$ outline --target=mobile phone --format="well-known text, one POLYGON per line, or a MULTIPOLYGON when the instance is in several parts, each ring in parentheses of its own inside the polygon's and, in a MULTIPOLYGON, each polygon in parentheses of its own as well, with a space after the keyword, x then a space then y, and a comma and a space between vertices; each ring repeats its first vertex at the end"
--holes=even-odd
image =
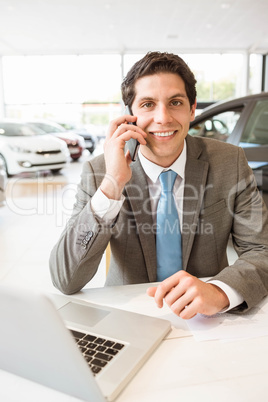
MULTIPOLYGON (((125 147, 126 151, 128 150, 130 154, 132 161, 135 161, 137 156, 138 151, 140 143, 135 139, 132 138, 126 142, 126 146, 125 147)), ((133 115, 129 107, 130 106, 126 106, 126 114, 128 114, 133 115)), ((131 124, 136 125, 136 123, 129 122, 128 124, 131 124)))

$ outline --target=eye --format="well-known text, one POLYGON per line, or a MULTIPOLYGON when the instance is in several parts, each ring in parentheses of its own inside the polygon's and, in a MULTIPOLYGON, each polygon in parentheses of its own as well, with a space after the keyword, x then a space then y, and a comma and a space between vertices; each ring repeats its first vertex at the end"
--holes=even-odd
POLYGON ((171 103, 172 106, 178 106, 183 103, 179 100, 172 100, 171 103))
POLYGON ((141 107, 144 108, 149 108, 153 107, 153 102, 146 102, 142 104, 141 107))

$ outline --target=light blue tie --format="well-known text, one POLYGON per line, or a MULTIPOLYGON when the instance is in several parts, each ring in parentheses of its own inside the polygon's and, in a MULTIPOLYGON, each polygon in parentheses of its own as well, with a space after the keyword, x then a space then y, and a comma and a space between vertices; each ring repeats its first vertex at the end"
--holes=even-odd
POLYGON ((172 191, 177 174, 171 170, 162 172, 159 177, 161 184, 161 195, 158 203, 157 212, 157 225, 156 242, 157 264, 157 281, 162 281, 182 268, 182 257, 181 238, 180 223, 172 191))

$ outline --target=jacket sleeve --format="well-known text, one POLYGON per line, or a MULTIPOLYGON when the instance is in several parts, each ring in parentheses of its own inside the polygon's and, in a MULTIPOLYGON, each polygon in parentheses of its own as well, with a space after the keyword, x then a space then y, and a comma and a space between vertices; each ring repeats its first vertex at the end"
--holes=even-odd
POLYGON ((234 248, 238 255, 238 258, 233 265, 225 268, 217 275, 213 279, 221 280, 238 291, 243 297, 245 302, 239 308, 245 311, 258 303, 262 298, 268 294, 268 216, 267 209, 261 196, 257 189, 255 179, 245 157, 242 149, 240 149, 237 168, 238 176, 236 185, 230 189, 229 198, 232 202, 228 205, 229 209, 229 213, 233 214, 232 237, 234 248))
POLYGON ((103 177, 104 172, 95 172, 91 163, 87 162, 84 166, 76 197, 76 201, 74 206, 72 215, 58 241, 51 252, 49 264, 52 281, 55 287, 65 294, 71 294, 77 292, 85 286, 93 277, 97 271, 99 264, 111 237, 112 225, 107 225, 96 218, 91 208, 91 199, 98 187, 103 177))

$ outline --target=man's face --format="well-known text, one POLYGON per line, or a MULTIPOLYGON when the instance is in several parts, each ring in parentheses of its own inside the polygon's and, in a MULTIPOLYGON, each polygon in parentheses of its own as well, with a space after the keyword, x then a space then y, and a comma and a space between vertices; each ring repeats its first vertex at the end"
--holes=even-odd
POLYGON ((147 134, 147 145, 141 145, 141 153, 148 159, 155 163, 164 167, 168 167, 175 161, 182 151, 184 140, 188 132, 190 122, 194 120, 196 104, 191 107, 186 92, 184 82, 179 75, 171 73, 160 73, 143 77, 138 79, 135 85, 136 94, 132 106, 133 115, 137 116, 137 125, 143 129, 147 134))

